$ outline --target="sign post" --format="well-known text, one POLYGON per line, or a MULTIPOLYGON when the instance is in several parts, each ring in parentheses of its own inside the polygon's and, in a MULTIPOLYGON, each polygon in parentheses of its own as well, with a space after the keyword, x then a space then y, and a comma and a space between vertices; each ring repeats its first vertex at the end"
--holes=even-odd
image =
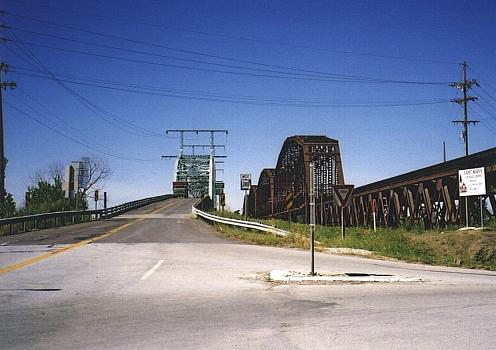
POLYGON ((94 195, 95 206, 95 210, 99 209, 97 208, 99 199, 99 191, 97 190, 95 190, 94 195))
POLYGON ((465 169, 458 171, 459 187, 459 197, 465 197, 465 219, 466 227, 470 226, 469 225, 469 221, 468 198, 470 196, 481 196, 481 225, 483 228, 483 219, 482 196, 486 195, 485 172, 484 166, 479 168, 465 169))
POLYGON ((483 197, 485 197, 481 195, 480 198, 480 203, 481 219, 481 228, 484 229, 484 223, 483 219, 484 221, 483 214, 483 197))
POLYGON ((219 196, 219 202, 221 209, 221 211, 224 211, 225 209, 225 194, 223 191, 219 196))
POLYGON ((334 185, 334 192, 333 190, 334 198, 341 209, 341 227, 342 239, 346 238, 345 237, 344 214, 344 208, 348 206, 353 191, 354 185, 334 185))
POLYGON ((375 199, 372 200, 372 205, 373 221, 373 227, 375 233, 376 231, 376 218, 377 208, 377 204, 375 199))
POLYGON ((247 221, 247 204, 248 206, 247 199, 248 191, 250 190, 251 184, 251 174, 240 174, 240 188, 245 191, 244 202, 244 209, 245 221, 247 221))
POLYGON ((311 256, 311 271, 310 273, 312 276, 315 275, 314 261, 314 246, 315 224, 315 206, 314 183, 314 167, 313 162, 310 162, 309 167, 309 222, 310 234, 311 256))

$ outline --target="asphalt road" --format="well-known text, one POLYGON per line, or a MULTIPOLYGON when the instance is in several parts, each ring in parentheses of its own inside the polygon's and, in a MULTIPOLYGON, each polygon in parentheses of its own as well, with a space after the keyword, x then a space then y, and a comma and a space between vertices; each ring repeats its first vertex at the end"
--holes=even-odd
POLYGON ((301 250, 254 246, 222 238, 210 226, 190 217, 192 201, 172 199, 134 211, 115 219, 0 238, 0 297, 0 349, 323 349, 496 349, 496 273, 482 271, 434 267, 317 253, 316 270, 322 272, 360 272, 422 278, 423 283, 388 283, 314 285, 274 284, 259 278, 264 273, 276 269, 309 271, 309 253, 301 250))

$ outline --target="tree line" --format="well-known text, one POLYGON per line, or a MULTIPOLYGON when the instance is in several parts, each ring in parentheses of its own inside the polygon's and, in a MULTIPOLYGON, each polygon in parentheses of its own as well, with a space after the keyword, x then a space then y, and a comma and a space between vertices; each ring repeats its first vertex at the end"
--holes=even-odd
POLYGON ((0 217, 4 218, 8 217, 28 215, 60 211, 79 210, 84 210, 88 209, 88 200, 92 198, 91 194, 102 185, 103 181, 111 176, 111 171, 105 161, 98 159, 90 159, 88 166, 88 176, 86 184, 81 188, 77 189, 71 198, 63 191, 64 171, 64 166, 59 163, 50 164, 46 169, 38 170, 30 177, 29 182, 25 196, 24 206, 17 208, 11 193, 6 193, 5 197, 0 200, 0 217))

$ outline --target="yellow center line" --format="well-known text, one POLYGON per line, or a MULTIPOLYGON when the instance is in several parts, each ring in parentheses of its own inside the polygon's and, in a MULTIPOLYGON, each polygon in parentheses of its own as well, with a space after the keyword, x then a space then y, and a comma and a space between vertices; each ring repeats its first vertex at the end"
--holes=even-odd
MULTIPOLYGON (((108 237, 129 227, 130 226, 142 221, 146 219, 146 217, 142 217, 133 221, 120 226, 109 231, 99 236, 68 245, 40 255, 25 260, 14 264, 8 265, 4 267, 0 267, 0 275, 2 275, 13 271, 39 262, 47 259, 51 257, 85 245, 108 237)), ((152 211, 147 214, 153 214, 157 213, 162 210, 170 207, 175 204, 176 204, 181 200, 177 200, 173 202, 152 211)))

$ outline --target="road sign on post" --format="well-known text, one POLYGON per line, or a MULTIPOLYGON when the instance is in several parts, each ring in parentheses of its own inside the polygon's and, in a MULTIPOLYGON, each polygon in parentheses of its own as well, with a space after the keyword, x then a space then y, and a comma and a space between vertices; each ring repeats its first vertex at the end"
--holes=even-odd
POLYGON ((479 168, 468 169, 458 170, 459 178, 459 190, 460 196, 471 196, 486 195, 485 172, 484 166, 479 168))
POLYGON ((248 207, 247 199, 248 191, 250 190, 251 186, 251 174, 240 174, 240 184, 241 190, 245 190, 244 203, 244 209, 245 221, 247 221, 247 205, 248 207))
POLYGON ((240 174, 241 191, 242 190, 246 190, 244 191, 250 190, 251 184, 251 174, 240 174))
POLYGON ((481 196, 481 225, 483 228, 483 223, 482 196, 486 195, 485 172, 485 167, 478 167, 480 168, 464 169, 458 171, 459 189, 459 197, 465 197, 465 219, 466 227, 470 226, 469 225, 468 200, 468 196, 481 196))
POLYGON ((355 185, 334 185, 334 197, 337 203, 340 207, 344 207, 348 206, 352 193, 354 186, 355 185))
POLYGON ((336 202, 341 209, 341 225, 342 239, 346 238, 345 237, 344 216, 344 208, 348 206, 351 198, 354 185, 334 185, 333 187, 334 191, 333 192, 336 202))

